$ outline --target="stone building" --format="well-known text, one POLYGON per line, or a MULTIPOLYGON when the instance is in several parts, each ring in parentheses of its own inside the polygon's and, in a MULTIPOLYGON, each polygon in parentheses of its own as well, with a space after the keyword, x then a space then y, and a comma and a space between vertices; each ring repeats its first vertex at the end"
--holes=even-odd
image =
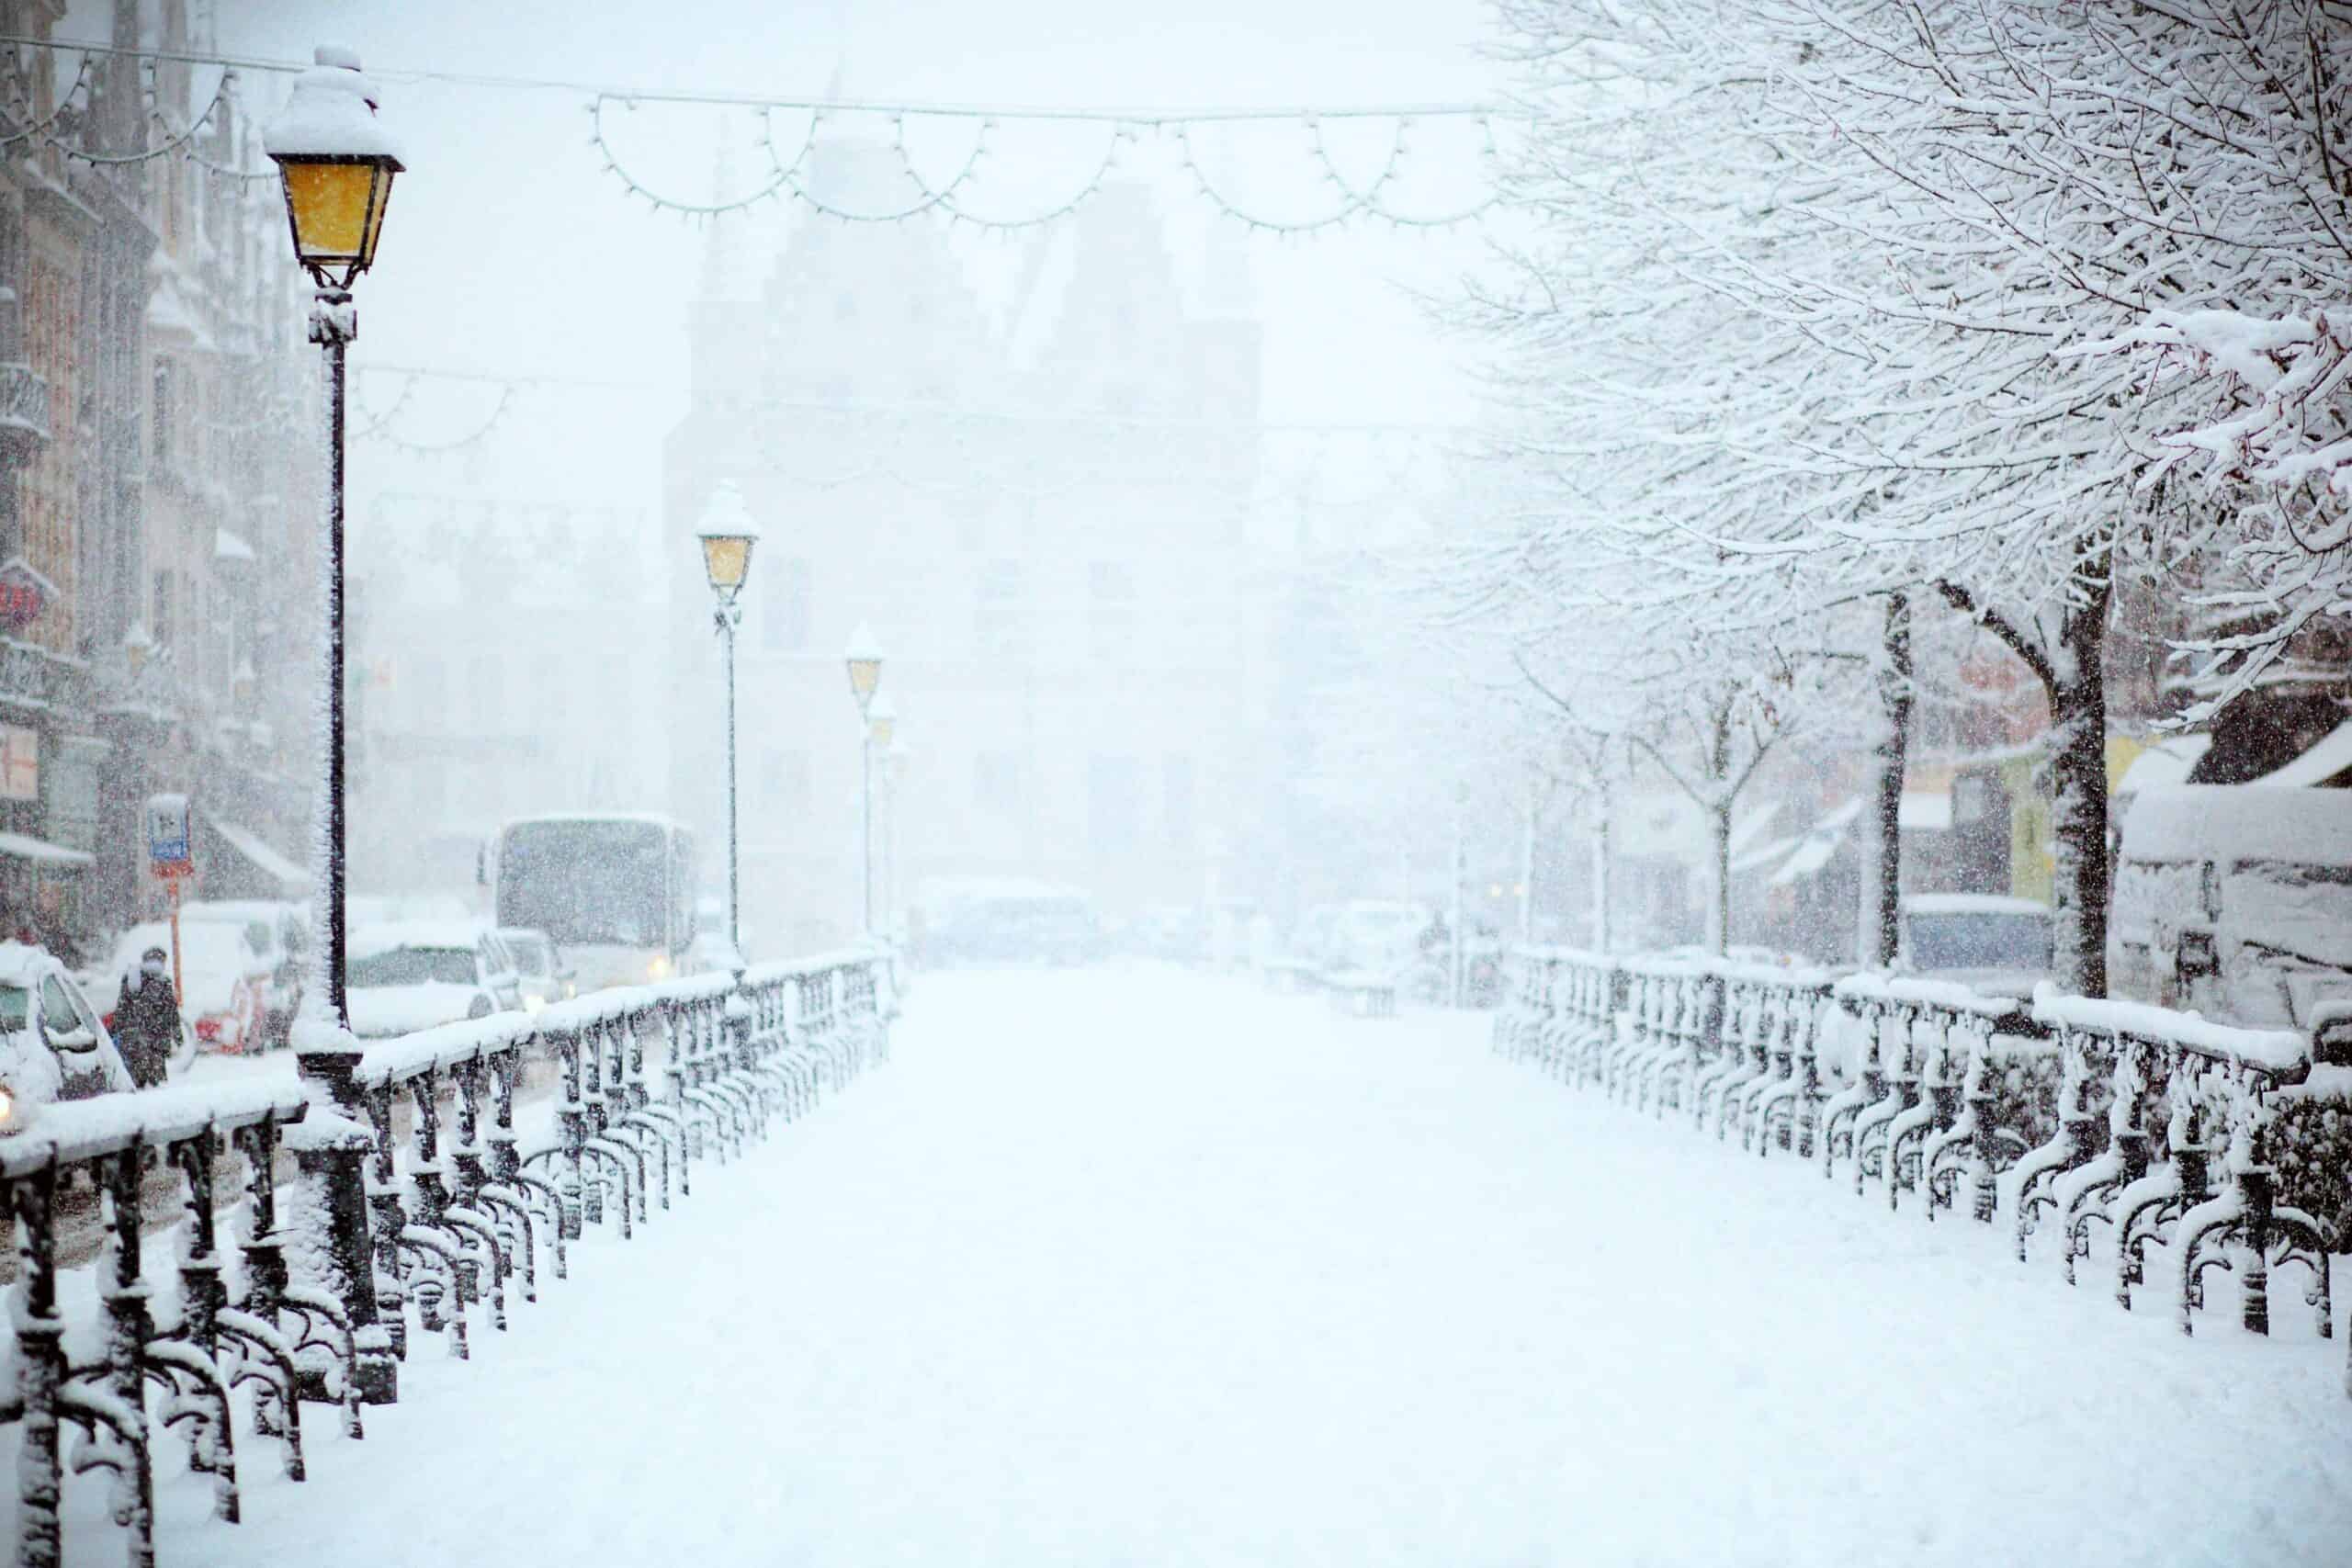
MULTIPOLYGON (((274 181, 237 177, 260 164, 254 124, 213 72, 131 53, 91 57, 26 47, 0 66, 0 926, 13 927, 33 905, 86 940, 137 919, 159 901, 139 839, 141 805, 150 792, 187 792, 197 807, 201 895, 299 895, 309 795, 320 447, 315 359, 302 344, 302 293, 274 181), (183 146, 165 145, 201 118, 183 146)), ((68 29, 59 0, 0 0, 0 30, 32 39, 104 28, 118 48, 202 49, 185 0, 112 0, 68 29)))
MULTIPOLYGON (((1260 345, 1236 249, 1210 257, 1189 298, 1146 187, 1114 185, 1028 242, 1008 299, 987 301, 942 228, 798 220, 765 266, 741 233, 718 229, 692 315, 692 402, 664 454, 678 704, 670 793, 676 810, 705 827, 705 886, 724 885, 718 660, 692 531, 715 484, 733 480, 765 529, 747 593, 739 657, 745 923, 756 954, 802 950, 854 934, 860 922, 860 734, 840 658, 856 626, 870 625, 888 655, 883 687, 899 707, 906 756, 876 846, 902 903, 931 875, 1023 875, 1076 885, 1113 910, 1201 895, 1208 847, 1237 782, 1236 739, 1249 707, 1244 525, 1255 476, 1260 345)), ((905 174, 887 146, 824 145, 811 175, 820 197, 853 206, 888 203, 905 174)))

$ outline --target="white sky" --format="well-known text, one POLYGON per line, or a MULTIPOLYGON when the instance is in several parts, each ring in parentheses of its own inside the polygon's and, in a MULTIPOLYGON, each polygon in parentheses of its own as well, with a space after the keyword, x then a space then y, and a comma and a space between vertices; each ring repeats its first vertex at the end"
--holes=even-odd
MULTIPOLYGON (((1500 70, 1476 53, 1487 18, 1476 0, 1216 0, 1148 8, 1046 0, 868 0, 856 4, 683 0, 582 6, 575 0, 217 0, 221 49, 287 58, 327 39, 356 47, 371 70, 430 69, 586 80, 620 85, 824 96, 838 69, 848 97, 1057 106, 1293 106, 1491 99, 1500 70)), ((394 77, 384 96, 409 152, 377 271, 361 284, 362 332, 354 362, 548 373, 641 383, 646 392, 536 392, 462 477, 448 459, 394 459, 380 447, 355 452, 356 482, 483 482, 580 498, 652 500, 661 438, 675 417, 684 374, 684 313, 705 240, 696 229, 628 200, 591 147, 583 96, 403 83, 394 77)), ((1309 238, 1252 240, 1250 250, 1266 338, 1265 418, 1283 422, 1456 422, 1473 412, 1458 345, 1430 325, 1405 288, 1442 290, 1483 253, 1476 225, 1430 232, 1355 228, 1309 238)), ((1283 128, 1221 136, 1202 149, 1273 216, 1306 215, 1320 199, 1302 137, 1283 128)), ((646 109, 628 122, 631 155, 682 198, 706 198, 723 124, 715 111, 646 109)), ((1090 166, 1084 132, 1007 136, 974 200, 1018 211, 1081 179, 1090 166)), ((1472 133, 1430 127, 1395 188, 1398 207, 1429 213, 1456 209, 1484 191, 1472 133)), ((1211 210, 1184 186, 1168 146, 1144 142, 1128 166, 1152 175, 1175 250, 1188 266, 1211 210)), ((441 386, 409 405, 402 432, 426 443, 469 431, 495 395, 441 386)), ((927 173, 947 173, 956 131, 923 126, 914 138, 927 173)), ((1352 170, 1366 168, 1362 137, 1333 131, 1334 153, 1352 170)), ((971 239, 985 264, 989 245, 1010 257, 1021 242, 971 239)), ((379 403, 393 383, 361 384, 379 403)))

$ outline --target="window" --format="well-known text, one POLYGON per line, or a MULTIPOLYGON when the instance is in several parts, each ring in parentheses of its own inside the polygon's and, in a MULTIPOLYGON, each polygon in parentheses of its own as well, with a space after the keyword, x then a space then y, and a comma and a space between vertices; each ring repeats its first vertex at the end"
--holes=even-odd
POLYGON ((813 572, 811 563, 804 558, 791 558, 776 563, 769 581, 768 602, 763 626, 763 647, 772 653, 797 653, 808 650, 812 634, 813 572))
POLYGON ((771 749, 763 752, 763 788, 769 810, 797 815, 807 812, 812 795, 808 754, 805 751, 771 749))
POLYGON ((1140 840, 1139 804, 1141 768, 1132 757, 1097 755, 1091 759, 1089 780, 1089 831, 1091 847, 1098 853, 1115 853, 1134 850, 1140 840))
POLYGON ((169 360, 158 358, 153 370, 153 446, 154 461, 158 467, 169 465, 173 455, 173 424, 174 404, 173 367, 169 360))
POLYGON ((1021 757, 1014 752, 981 752, 975 757, 974 795, 976 805, 981 811, 1009 816, 1016 809, 1021 793, 1021 757))
POLYGON ((1090 570, 1090 622, 1093 657, 1098 660, 1124 662, 1132 656, 1135 626, 1135 585, 1131 573, 1124 566, 1096 561, 1090 570))
POLYGON ((975 637, 980 652, 1007 663, 1024 661, 1028 653, 1025 594, 1025 576, 1023 563, 1015 559, 1000 559, 989 562, 982 571, 977 592, 975 637))
POLYGON ((1170 847, 1181 850, 1192 847, 1195 835, 1194 773, 1193 760, 1188 754, 1172 753, 1164 758, 1163 770, 1165 836, 1170 847))
POLYGON ((418 654, 410 665, 413 712, 417 721, 428 728, 447 720, 447 690, 444 663, 437 654, 418 654))
POLYGON ((43 978, 40 988, 42 1023, 53 1034, 70 1034, 81 1025, 65 987, 53 976, 43 978))
POLYGON ((497 660, 487 654, 475 655, 470 663, 469 681, 474 705, 473 710, 478 726, 484 728, 494 728, 503 705, 499 681, 499 668, 497 660))

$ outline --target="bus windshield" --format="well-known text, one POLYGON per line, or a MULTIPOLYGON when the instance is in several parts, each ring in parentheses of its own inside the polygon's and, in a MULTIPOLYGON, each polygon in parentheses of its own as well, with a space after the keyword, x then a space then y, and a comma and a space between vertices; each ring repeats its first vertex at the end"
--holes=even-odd
POLYGON ((665 947, 688 938, 677 908, 689 895, 672 853, 673 831, 660 823, 617 819, 543 819, 515 824, 504 833, 498 858, 496 911, 498 925, 543 931, 559 944, 665 947))

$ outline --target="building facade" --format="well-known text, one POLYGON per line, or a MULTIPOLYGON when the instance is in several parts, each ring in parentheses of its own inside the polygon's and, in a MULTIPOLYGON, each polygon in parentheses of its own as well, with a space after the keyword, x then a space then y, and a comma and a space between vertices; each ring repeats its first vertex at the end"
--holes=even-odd
MULTIPOLYGON (((292 897, 302 892, 314 657, 321 408, 313 355, 304 352, 302 285, 288 249, 275 182, 239 177, 261 161, 254 130, 208 72, 135 52, 89 58, 23 47, 0 74, 0 933, 33 926, 62 945, 85 945, 156 908, 163 889, 147 876, 140 822, 149 794, 185 792, 196 809, 200 895, 292 897)), ((110 0, 103 23, 119 49, 201 50, 184 0, 110 0)), ((58 0, 0 0, 0 29, 41 39, 66 18, 58 0)))
MULTIPOLYGON (((1238 253, 1210 260, 1191 305, 1146 189, 1114 186, 1035 243, 1009 306, 987 309, 943 231, 919 224, 799 223, 769 263, 716 239, 692 317, 692 404, 664 453, 679 720, 670 777, 673 807, 723 843, 718 657, 692 533, 715 485, 735 482, 766 531, 750 578, 738 650, 745 943, 760 955, 808 949, 854 934, 861 919, 861 733, 841 662, 854 628, 869 625, 888 654, 882 688, 899 707, 903 758, 878 770, 888 801, 875 841, 881 904, 905 903, 931 876, 1020 875, 1075 885, 1111 909, 1198 897, 1234 790, 1250 694, 1244 522, 1255 478, 1260 336, 1238 282, 1238 253)), ((852 207, 889 200, 904 171, 888 148, 836 143, 820 148, 812 177, 820 195, 852 207)), ((705 855, 706 886, 723 885, 723 853, 705 855)))

